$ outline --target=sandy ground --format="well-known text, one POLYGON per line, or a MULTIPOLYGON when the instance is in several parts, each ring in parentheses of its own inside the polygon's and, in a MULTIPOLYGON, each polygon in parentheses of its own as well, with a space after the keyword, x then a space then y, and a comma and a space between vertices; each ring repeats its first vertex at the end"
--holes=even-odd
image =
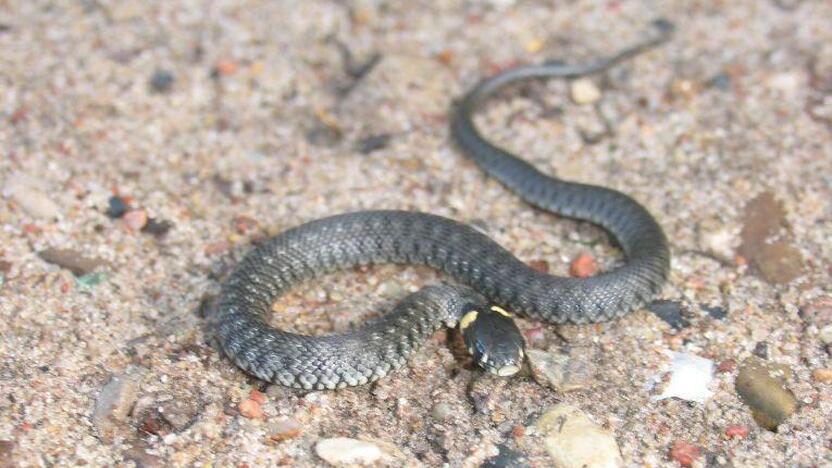
MULTIPOLYGON (((0 1, 0 378, 0 466, 95 465, 312 466, 324 463, 314 450, 322 439, 341 436, 372 441, 390 464, 476 466, 503 450, 512 466, 552 464, 541 438, 528 428, 548 407, 563 400, 576 406, 613 435, 628 466, 677 466, 684 459, 670 451, 677 442, 694 449, 693 466, 818 466, 832 463, 832 360, 821 339, 832 315, 828 302, 832 272, 832 3, 822 0, 707 2, 533 1, 441 2, 231 1, 138 2, 0 1), (374 385, 335 392, 298 392, 264 384, 244 375, 219 353, 209 331, 210 299, 252 240, 325 215, 370 208, 400 208, 432 212, 475 224, 523 259, 562 275, 580 253, 589 253, 606 269, 621 257, 599 229, 532 210, 464 159, 448 140, 446 112, 451 100, 484 76, 511 65, 557 59, 578 62, 609 54, 641 36, 649 20, 661 15, 679 27, 673 41, 591 80, 602 93, 595 106, 573 103, 566 82, 521 85, 487 107, 478 123, 488 135, 552 174, 624 190, 649 207, 668 233, 674 254, 671 277, 661 296, 681 309, 686 322, 676 329, 646 309, 611 324, 561 328, 522 321, 531 349, 574 349, 591 354, 592 385, 566 394, 543 387, 526 375, 507 381, 486 377, 450 346, 441 332, 404 369, 374 385), (759 426, 733 387, 738 368, 752 353, 791 370, 787 385, 799 407, 774 433, 759 426), (705 403, 656 398, 668 378, 669 350, 705 357, 718 366, 705 403), (118 194, 133 210, 122 219, 107 215, 108 200, 118 194)), ((347 329, 368 315, 386 310, 405 293, 438 278, 419 268, 381 267, 327 277, 277 304, 275 322, 293 330, 319 332, 347 329)))

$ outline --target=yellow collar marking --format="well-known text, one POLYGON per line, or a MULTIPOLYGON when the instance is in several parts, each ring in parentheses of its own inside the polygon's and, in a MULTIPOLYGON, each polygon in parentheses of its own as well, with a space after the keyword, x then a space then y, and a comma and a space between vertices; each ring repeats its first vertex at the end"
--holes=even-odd
POLYGON ((496 305, 491 307, 491 310, 500 314, 507 317, 511 318, 512 316, 511 314, 498 306, 497 307, 496 305))
POLYGON ((475 321, 478 315, 478 311, 474 310, 466 313, 461 319, 459 326, 461 331, 465 330, 473 321, 475 321))

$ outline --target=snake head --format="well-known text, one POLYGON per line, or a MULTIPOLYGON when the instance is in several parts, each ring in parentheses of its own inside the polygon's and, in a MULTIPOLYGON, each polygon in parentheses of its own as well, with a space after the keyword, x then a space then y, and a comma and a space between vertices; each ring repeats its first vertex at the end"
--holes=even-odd
POLYGON ((521 333, 510 314, 498 306, 491 306, 468 310, 459 321, 459 327, 468 350, 480 366, 492 374, 505 377, 517 373, 521 368, 525 355, 524 351, 525 343, 521 333))

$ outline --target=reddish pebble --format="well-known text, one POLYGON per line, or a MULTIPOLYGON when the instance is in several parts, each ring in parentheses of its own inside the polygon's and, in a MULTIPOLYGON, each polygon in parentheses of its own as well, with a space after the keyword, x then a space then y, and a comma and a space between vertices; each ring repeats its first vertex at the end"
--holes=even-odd
POLYGON ((570 269, 570 276, 583 278, 591 276, 595 274, 597 270, 597 265, 593 257, 586 253, 582 253, 571 262, 570 269))
POLYGON ((735 360, 731 359, 727 359, 719 363, 717 370, 720 373, 726 373, 731 372, 735 369, 737 364, 735 360))
POLYGON ((526 340, 527 345, 532 345, 541 342, 545 339, 545 335, 543 329, 543 327, 539 325, 536 325, 524 331, 524 335, 526 340))
POLYGON ((549 273, 549 266, 547 261, 543 260, 533 260, 528 262, 529 266, 535 270, 542 273, 549 273))
POLYGON ((677 440, 674 443, 670 451, 670 457, 679 463, 683 466, 691 466, 694 461, 701 455, 701 450, 699 447, 689 444, 686 442, 677 440))
POLYGON ((126 213, 123 217, 124 222, 129 229, 133 231, 139 231, 147 224, 148 218, 147 213, 143 210, 134 210, 126 213))
POLYGON ((256 228, 258 224, 256 220, 245 215, 241 215, 234 218, 234 226, 237 232, 244 235, 250 232, 256 228))
POLYGON ((241 415, 249 419, 262 419, 266 417, 261 407, 260 403, 252 399, 247 399, 240 402, 238 409, 241 415))
POLYGON ((520 438, 524 437, 525 433, 525 429, 523 425, 515 425, 512 430, 511 433, 514 438, 520 438))
POLYGON ((265 394, 254 388, 252 388, 249 395, 249 399, 253 400, 259 404, 261 404, 261 405, 265 403, 267 399, 265 394))
POLYGON ((729 425, 725 430, 725 435, 729 438, 736 438, 743 439, 748 436, 749 430, 746 426, 742 425, 729 425))
POLYGON ((23 232, 26 234, 38 234, 42 232, 42 229, 38 226, 34 224, 24 224, 22 228, 23 232))
POLYGON ((222 60, 216 64, 215 69, 217 73, 222 76, 227 76, 232 75, 237 72, 238 66, 237 62, 230 60, 222 60))

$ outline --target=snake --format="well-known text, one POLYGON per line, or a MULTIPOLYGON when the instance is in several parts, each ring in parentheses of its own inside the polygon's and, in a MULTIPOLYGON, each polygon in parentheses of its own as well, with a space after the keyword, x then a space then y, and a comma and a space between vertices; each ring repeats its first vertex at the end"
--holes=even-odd
POLYGON ((243 371, 261 380, 299 389, 334 389, 371 383, 402 367, 427 338, 442 327, 457 327, 473 360, 488 373, 506 377, 518 373, 525 360, 525 340, 514 319, 514 314, 554 324, 588 324, 616 319, 648 303, 662 289, 670 270, 670 246, 660 225, 645 207, 619 190, 564 180, 543 173, 516 155, 487 141, 474 124, 474 115, 490 97, 507 86, 523 80, 553 78, 571 79, 596 74, 669 39, 674 26, 666 20, 655 20, 647 37, 614 55, 579 66, 552 61, 508 69, 480 82, 451 106, 450 133, 457 146, 486 173, 532 206, 545 212, 592 223, 608 232, 623 252, 624 260, 619 266, 588 277, 555 276, 532 268, 485 234, 470 225, 433 214, 396 210, 359 211, 313 220, 258 243, 242 259, 223 283, 217 303, 217 338, 224 353, 243 371), (451 278, 406 295, 391 311, 345 332, 320 335, 304 335, 274 328, 266 320, 276 300, 297 285, 330 272, 384 263, 428 266, 451 278))

